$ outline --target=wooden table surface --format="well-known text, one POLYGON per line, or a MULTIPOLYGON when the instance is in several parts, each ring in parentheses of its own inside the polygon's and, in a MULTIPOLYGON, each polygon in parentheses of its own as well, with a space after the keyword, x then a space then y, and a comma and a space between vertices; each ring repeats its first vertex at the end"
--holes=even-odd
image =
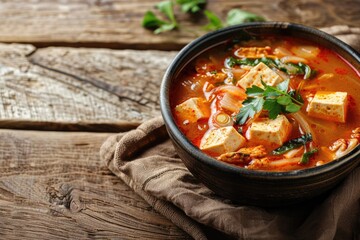
MULTIPOLYGON (((139 26, 145 10, 152 9, 156 1, 144 0, 87 0, 62 1, 58 0, 29 1, 21 0, 2 0, 0 6, 0 126, 0 239, 191 239, 188 235, 154 210, 142 199, 108 170, 100 160, 98 152, 103 141, 110 135, 133 128, 142 122, 160 114, 159 109, 158 91, 162 76, 167 66, 178 50, 188 42, 204 33, 199 26, 204 25, 205 21, 201 16, 195 19, 177 12, 183 30, 155 35, 139 26)), ((224 18, 229 9, 238 8, 259 14, 270 20, 295 22, 317 27, 340 25, 360 26, 360 0, 334 0, 257 0, 208 0, 207 8, 224 18)))

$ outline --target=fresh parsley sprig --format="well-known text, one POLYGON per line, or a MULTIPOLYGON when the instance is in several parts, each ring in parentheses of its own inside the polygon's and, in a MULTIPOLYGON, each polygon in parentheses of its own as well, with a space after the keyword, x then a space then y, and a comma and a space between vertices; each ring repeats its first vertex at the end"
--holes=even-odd
POLYGON ((286 79, 275 87, 270 86, 262 81, 263 89, 255 85, 251 87, 246 89, 247 99, 242 103, 243 105, 239 112, 235 117, 236 124, 242 125, 250 118, 254 117, 256 113, 258 113, 264 109, 268 111, 270 119, 275 119, 279 114, 284 113, 293 113, 298 111, 302 108, 303 103, 300 98, 291 96, 288 92, 289 84, 290 80, 286 79))
POLYGON ((241 104, 243 104, 242 108, 241 108, 239 113, 235 116, 235 122, 240 125, 243 125, 247 120, 248 119, 254 117, 255 114, 259 112, 263 109, 264 102, 264 98, 262 97, 249 97, 241 104))

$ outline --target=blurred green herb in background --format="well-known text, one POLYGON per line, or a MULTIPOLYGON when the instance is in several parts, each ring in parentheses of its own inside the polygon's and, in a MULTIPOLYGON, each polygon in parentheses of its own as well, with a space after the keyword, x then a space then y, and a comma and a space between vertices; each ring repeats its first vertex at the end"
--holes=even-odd
POLYGON ((204 27, 207 30, 217 30, 227 26, 235 25, 237 24, 249 22, 259 22, 266 21, 266 19, 265 18, 249 12, 238 9, 231 9, 227 14, 226 21, 224 22, 216 15, 212 12, 207 10, 204 11, 204 13, 207 18, 209 22, 209 24, 204 27))
POLYGON ((162 20, 157 17, 152 11, 147 11, 144 16, 143 21, 142 23, 143 27, 148 28, 155 29, 154 32, 156 34, 163 32, 172 30, 178 27, 178 24, 175 17, 174 12, 173 2, 171 1, 163 1, 157 4, 156 3, 156 8, 167 17, 167 21, 162 20))
POLYGON ((266 19, 262 17, 255 14, 238 9, 234 9, 230 10, 227 14, 226 21, 222 21, 216 14, 208 10, 204 10, 206 4, 206 0, 178 0, 174 3, 175 2, 171 0, 163 1, 155 5, 158 10, 166 17, 166 21, 160 18, 152 11, 147 11, 143 17, 142 26, 149 29, 153 29, 155 34, 173 30, 180 27, 177 21, 174 12, 175 6, 179 6, 182 12, 192 14, 204 14, 208 21, 208 24, 202 27, 207 31, 211 31, 220 29, 224 27, 247 22, 251 22, 266 21, 266 19))
POLYGON ((194 13, 199 12, 206 3, 206 0, 176 0, 177 4, 178 4, 181 6, 181 10, 186 13, 194 13))
POLYGON ((205 10, 204 13, 207 18, 209 22, 204 28, 206 30, 211 30, 209 31, 220 29, 224 27, 224 26, 221 19, 216 15, 212 12, 208 10, 205 10))
POLYGON ((233 9, 228 12, 226 20, 226 24, 229 26, 234 25, 241 23, 252 22, 262 22, 267 20, 264 17, 245 11, 238 9, 233 9))

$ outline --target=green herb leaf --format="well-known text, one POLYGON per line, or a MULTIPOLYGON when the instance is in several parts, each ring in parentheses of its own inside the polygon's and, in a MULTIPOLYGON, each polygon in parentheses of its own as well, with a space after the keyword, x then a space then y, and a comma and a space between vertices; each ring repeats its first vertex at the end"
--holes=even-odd
POLYGON ((282 95, 284 96, 279 96, 276 100, 277 103, 284 106, 290 105, 292 102, 291 97, 288 95, 282 95))
POLYGON ((290 75, 299 75, 304 74, 304 70, 297 64, 291 63, 283 63, 279 61, 278 64, 279 69, 284 72, 290 75))
POLYGON ((158 3, 156 6, 159 10, 161 12, 169 19, 169 21, 165 21, 158 18, 153 12, 149 11, 146 12, 143 19, 142 24, 143 27, 151 29, 155 29, 154 32, 155 34, 159 34, 159 33, 172 30, 176 28, 177 28, 177 23, 174 14, 173 9, 173 5, 172 1, 165 1, 158 3))
POLYGON ((174 13, 173 6, 173 2, 170 0, 169 1, 165 1, 159 2, 156 6, 159 10, 161 12, 170 20, 172 24, 177 25, 177 24, 174 13))
POLYGON ((176 26, 172 24, 165 24, 163 25, 162 25, 158 28, 154 30, 154 33, 157 34, 168 31, 170 31, 176 28, 176 26))
POLYGON ((252 85, 252 87, 246 89, 246 94, 249 96, 258 96, 264 93, 264 89, 261 88, 255 85, 252 85))
POLYGON ((286 79, 281 83, 274 87, 268 85, 263 81, 261 81, 264 89, 254 85, 251 87, 246 89, 246 93, 248 97, 243 103, 243 107, 239 110, 241 111, 236 115, 236 123, 240 124, 244 124, 247 120, 247 118, 252 117, 263 109, 268 111, 269 117, 271 119, 275 119, 279 114, 284 113, 291 113, 299 111, 304 103, 295 99, 287 92, 289 84, 289 79, 286 79), (258 101, 255 110, 255 106, 251 107, 246 105, 247 104, 254 105, 253 101, 256 101, 253 99, 262 99, 262 101, 258 101), (261 103, 263 105, 258 105, 261 103))
POLYGON ((297 104, 291 102, 290 104, 289 102, 288 106, 287 104, 285 108, 286 112, 293 113, 294 113, 300 110, 301 109, 301 105, 297 105, 297 104))
POLYGON ((316 71, 311 69, 310 66, 306 65, 308 64, 298 63, 299 66, 303 69, 304 73, 304 79, 309 79, 313 78, 316 74, 316 71))
POLYGON ((276 68, 290 75, 304 75, 304 79, 310 79, 316 75, 316 71, 312 69, 306 64, 300 62, 296 64, 292 63, 284 63, 279 60, 272 60, 274 59, 264 57, 255 59, 251 59, 245 58, 239 59, 232 57, 231 57, 226 60, 229 67, 232 67, 236 65, 242 65, 255 66, 259 63, 261 62, 265 64, 269 67, 272 68, 276 68))
POLYGON ((209 22, 210 23, 203 27, 207 30, 217 30, 223 28, 224 26, 220 18, 214 13, 208 10, 205 10, 204 13, 207 18, 209 22))
POLYGON ((238 60, 233 57, 228 57, 230 58, 225 59, 225 66, 232 68, 233 67, 236 65, 236 60, 238 60))
POLYGON ((246 122, 248 118, 250 118, 254 117, 254 115, 262 110, 264 102, 264 99, 260 97, 254 97, 256 98, 249 97, 242 103, 243 105, 243 107, 242 107, 237 115, 235 120, 237 124, 242 125, 246 122))
POLYGON ((311 156, 319 151, 317 150, 319 149, 314 148, 316 149, 313 149, 309 151, 304 153, 302 157, 302 158, 299 163, 302 164, 307 164, 309 161, 311 156))
POLYGON ((277 89, 283 92, 287 92, 289 86, 290 80, 291 79, 285 79, 283 82, 279 83, 276 87, 277 89))
POLYGON ((278 64, 278 68, 282 71, 283 71, 290 75, 304 75, 304 79, 311 79, 316 73, 316 71, 311 69, 309 65, 300 62, 296 64, 292 63, 280 63, 278 64))
POLYGON ((246 65, 253 66, 257 65, 253 62, 256 61, 251 59, 245 58, 239 59, 232 57, 228 57, 230 58, 227 58, 225 62, 226 62, 226 66, 227 65, 230 67, 232 67, 236 65, 246 65))
POLYGON ((164 24, 166 24, 168 23, 157 18, 153 12, 151 11, 147 11, 145 14, 142 22, 142 26, 146 28, 157 28, 164 24))
POLYGON ((255 59, 253 63, 254 66, 261 62, 268 66, 268 67, 272 68, 277 67, 277 66, 276 62, 273 59, 269 58, 263 57, 261 58, 255 59))
POLYGON ((277 103, 277 99, 266 99, 263 106, 264 109, 269 111, 269 118, 272 119, 276 119, 276 118, 282 111, 281 105, 277 103))
POLYGON ((264 85, 265 87, 264 96, 268 98, 272 98, 282 96, 280 95, 285 95, 288 93, 281 91, 280 91, 276 88, 270 86, 264 85))
POLYGON ((264 57, 255 59, 245 58, 240 59, 232 57, 230 57, 226 59, 226 62, 229 67, 232 67, 236 65, 242 65, 255 66, 261 62, 272 68, 275 67, 277 67, 277 63, 273 59, 264 57))
POLYGON ((262 17, 258 15, 245 11, 238 9, 233 9, 228 12, 226 20, 226 24, 229 26, 243 23, 248 22, 259 22, 266 21, 265 18, 262 17))
POLYGON ((302 97, 299 93, 299 92, 295 90, 290 90, 288 94, 293 98, 297 100, 298 102, 303 103, 304 103, 304 101, 302 97))
POLYGON ((177 0, 176 3, 180 5, 181 5, 181 9, 182 11, 187 13, 192 12, 190 13, 195 13, 201 10, 201 7, 206 4, 206 0, 177 0))
MULTIPOLYGON (((207 0, 168 0, 166 1, 162 1, 155 5, 158 10, 166 16, 169 21, 158 18, 152 11, 147 11, 143 17, 142 26, 146 28, 155 29, 153 32, 157 34, 165 31, 169 31, 174 29, 179 28, 177 21, 174 14, 174 2, 181 7, 181 11, 185 13, 198 13, 205 7, 207 0)), ((255 14, 237 9, 233 9, 228 12, 227 17, 225 23, 214 13, 205 9, 204 13, 209 22, 210 23, 203 27, 207 30, 216 30, 220 29, 224 27, 245 22, 264 21, 266 20, 264 18, 255 14)))
POLYGON ((286 142, 280 147, 272 151, 272 154, 277 155, 283 154, 289 151, 297 148, 302 146, 311 141, 312 141, 312 135, 309 133, 307 133, 298 138, 292 139, 287 142, 286 142))

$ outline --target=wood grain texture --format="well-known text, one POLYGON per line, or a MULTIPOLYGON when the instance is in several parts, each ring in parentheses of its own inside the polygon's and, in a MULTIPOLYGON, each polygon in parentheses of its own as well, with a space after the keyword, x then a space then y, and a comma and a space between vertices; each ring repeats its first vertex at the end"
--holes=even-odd
POLYGON ((190 239, 190 237, 162 216, 152 210, 152 208, 115 176, 111 174, 107 167, 100 161, 98 152, 101 144, 109 134, 105 133, 68 133, 0 130, 0 239, 7 239, 148 239, 190 239))
POLYGON ((159 98, 158 94, 163 75, 168 65, 175 56, 176 52, 165 51, 147 50, 140 51, 134 50, 113 50, 103 49, 75 48, 51 47, 37 50, 29 59, 33 63, 70 76, 74 76, 77 80, 88 83, 113 94, 117 96, 121 99, 126 99, 147 107, 154 110, 159 110, 159 98))
MULTIPOLYGON (((181 30, 163 34, 155 35, 140 26, 145 11, 154 9, 156 1, 150 0, 135 0, 131 1, 117 0, 89 0, 85 1, 81 0, 68 1, 54 0, 33 1, 17 0, 2 0, 0 4, 0 27, 2 31, 0 42, 14 42, 31 43, 37 46, 53 46, 57 45, 68 46, 77 46, 146 49, 178 49, 193 39, 205 33, 200 27, 206 24, 206 20, 204 16, 195 17, 181 13, 177 7, 176 16, 182 24, 181 30)), ((347 24, 351 26, 360 26, 360 5, 358 0, 347 0, 343 1, 333 0, 275 0, 271 1, 265 0, 252 1, 246 0, 208 0, 207 9, 211 10, 224 19, 228 11, 233 8, 240 8, 263 16, 272 21, 287 21, 305 24, 316 27, 347 24)))
POLYGON ((30 45, 0 44, 0 107, 0 127, 5 128, 53 130, 80 130, 103 131, 117 131, 130 129, 144 121, 160 114, 159 109, 158 94, 162 76, 167 66, 175 54, 174 52, 147 51, 91 49, 51 48, 41 49, 33 53, 36 49, 30 45))
MULTIPOLYGON (((0 128, 51 130, 90 131, 125 131, 152 117, 159 115, 158 92, 162 75, 176 52, 69 48, 63 47, 35 48, 47 46, 101 47, 123 49, 142 49, 177 50, 205 32, 199 27, 206 24, 204 16, 194 17, 175 11, 182 26, 180 30, 158 35, 141 27, 140 22, 146 10, 153 9, 156 0, 75 0, 71 1, 55 0, 28 1, 22 0, 2 0, 0 4, 0 41, 12 44, 0 44, 0 128)), ((110 133, 78 133, 0 130, 0 239, 191 239, 188 235, 160 215, 109 171, 99 160, 98 152, 101 144, 110 133)), ((345 24, 352 26, 360 26, 360 5, 358 0, 345 1, 329 0, 261 0, 257 1, 241 0, 208 0, 208 8, 224 19, 229 9, 238 8, 259 14, 270 20, 295 22, 317 27, 345 24)), ((220 239, 213 230, 208 229, 209 236, 220 239)))

